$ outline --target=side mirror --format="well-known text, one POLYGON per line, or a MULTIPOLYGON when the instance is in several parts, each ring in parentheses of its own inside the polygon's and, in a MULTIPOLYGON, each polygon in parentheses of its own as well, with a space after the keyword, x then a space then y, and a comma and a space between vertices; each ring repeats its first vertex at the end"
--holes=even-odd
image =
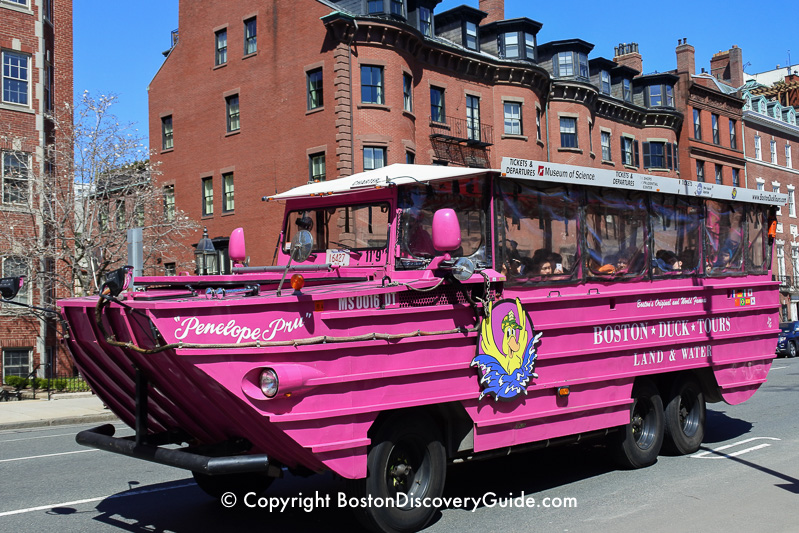
POLYGON ((292 238, 291 245, 290 256, 294 262, 302 262, 309 258, 312 251, 314 242, 313 243, 313 238, 310 232, 306 230, 301 230, 292 238))
POLYGON ((243 229, 240 227, 233 230, 230 237, 228 251, 230 259, 234 264, 234 266, 242 266, 246 260, 246 250, 243 229))
POLYGON ((446 252, 458 249, 461 245, 461 228, 455 211, 450 208, 438 209, 434 214, 432 226, 432 237, 434 249, 440 252, 446 252))
POLYGON ((24 277, 21 276, 17 277, 12 277, 0 278, 0 295, 3 299, 12 300, 23 286, 24 282, 24 277))

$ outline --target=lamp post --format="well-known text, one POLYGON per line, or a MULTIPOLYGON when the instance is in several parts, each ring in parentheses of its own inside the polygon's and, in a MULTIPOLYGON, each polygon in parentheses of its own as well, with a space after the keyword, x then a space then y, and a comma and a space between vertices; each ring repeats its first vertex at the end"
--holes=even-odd
POLYGON ((215 274, 217 270, 217 253, 212 241, 208 236, 207 227, 205 227, 202 237, 198 243, 194 252, 196 265, 196 274, 201 275, 215 274))

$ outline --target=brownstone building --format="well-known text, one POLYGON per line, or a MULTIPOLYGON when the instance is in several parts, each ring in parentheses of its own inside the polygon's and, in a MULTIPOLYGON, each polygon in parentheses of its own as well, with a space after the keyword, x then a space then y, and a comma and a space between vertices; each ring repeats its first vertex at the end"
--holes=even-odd
MULTIPOLYGON (((2 56, 2 97, 0 101, 0 150, 2 157, 0 173, 0 207, 5 222, 0 230, 0 237, 5 243, 16 232, 31 232, 34 225, 42 225, 36 214, 38 199, 33 197, 32 177, 54 169, 45 167, 45 153, 57 134, 46 116, 56 106, 72 102, 73 82, 72 59, 72 0, 0 0, 0 52, 2 56)), ((43 377, 47 365, 53 368, 69 364, 65 356, 61 360, 57 346, 54 321, 38 317, 27 309, 3 303, 0 307, 0 341, 2 376, 17 375, 27 376, 35 367, 43 377)), ((44 258, 28 257, 22 254, 9 255, 5 244, 0 252, 0 276, 28 275, 34 270, 51 267, 44 258)), ((15 300, 41 306, 51 304, 53 296, 49 287, 27 284, 15 300)))
MULTIPOLYGON (((680 176, 680 131, 683 120, 677 94, 678 74, 641 74, 641 57, 635 44, 619 46, 613 59, 587 58, 594 46, 577 38, 538 44, 539 22, 527 18, 505 19, 503 0, 480 0, 479 9, 464 6, 435 14, 439 0, 244 0, 234 3, 180 2, 180 35, 149 87, 151 145, 162 165, 165 199, 206 225, 220 253, 221 272, 227 271, 226 238, 235 227, 245 227, 252 264, 270 264, 277 243, 282 213, 281 206, 260 203, 263 196, 311 181, 330 179, 397 162, 498 168, 503 156, 651 172, 674 177, 680 176)), ((200 233, 185 245, 184 257, 189 260, 200 233)))

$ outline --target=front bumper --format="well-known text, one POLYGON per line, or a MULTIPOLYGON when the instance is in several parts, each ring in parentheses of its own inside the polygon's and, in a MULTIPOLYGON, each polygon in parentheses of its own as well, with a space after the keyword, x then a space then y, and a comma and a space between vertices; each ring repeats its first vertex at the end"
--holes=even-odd
POLYGON ((216 456, 203 455, 187 448, 174 449, 147 443, 137 443, 135 437, 114 437, 115 429, 113 425, 107 424, 95 428, 79 432, 76 437, 76 441, 82 445, 119 454, 209 475, 234 474, 248 472, 264 472, 273 477, 278 477, 281 472, 280 468, 271 464, 269 458, 264 454, 216 456))

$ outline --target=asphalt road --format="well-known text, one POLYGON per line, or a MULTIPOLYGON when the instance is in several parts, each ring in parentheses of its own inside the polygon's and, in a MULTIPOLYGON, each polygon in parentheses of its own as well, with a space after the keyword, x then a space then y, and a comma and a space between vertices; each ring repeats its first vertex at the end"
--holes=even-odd
MULTIPOLYGON (((799 373, 799 359, 776 359, 767 382, 750 401, 738 406, 709 405, 707 435, 701 451, 691 456, 661 456, 653 467, 632 471, 616 470, 602 442, 514 455, 504 458, 450 467, 445 497, 477 500, 443 508, 426 531, 445 532, 614 531, 786 532, 799 531, 799 373)), ((229 510, 200 491, 186 472, 81 447, 74 442, 74 434, 85 427, 65 426, 54 428, 0 432, 0 532, 56 531, 63 533, 91 531, 172 532, 223 531, 357 531, 348 508, 339 506, 339 493, 346 491, 344 482, 329 475, 298 478, 289 476, 277 482, 263 495, 267 497, 306 497, 281 511, 246 507, 240 502, 229 510)))

